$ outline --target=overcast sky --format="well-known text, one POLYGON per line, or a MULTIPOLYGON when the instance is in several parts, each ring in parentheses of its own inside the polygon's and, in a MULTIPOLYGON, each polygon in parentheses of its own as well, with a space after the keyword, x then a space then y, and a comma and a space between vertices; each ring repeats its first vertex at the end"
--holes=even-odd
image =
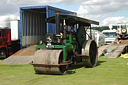
POLYGON ((111 25, 109 24, 116 25, 118 23, 127 23, 128 21, 128 0, 0 0, 0 26, 4 26, 5 24, 9 24, 8 21, 9 20, 20 19, 18 18, 19 14, 19 7, 30 6, 35 6, 48 5, 68 10, 73 11, 78 13, 78 16, 80 16, 88 19, 95 20, 100 22, 100 26, 106 26, 111 25))

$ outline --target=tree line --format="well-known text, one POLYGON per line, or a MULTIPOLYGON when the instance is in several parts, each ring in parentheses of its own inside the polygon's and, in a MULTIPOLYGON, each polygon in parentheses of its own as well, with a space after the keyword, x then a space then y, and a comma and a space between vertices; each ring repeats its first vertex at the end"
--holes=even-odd
MULTIPOLYGON (((109 26, 102 26, 100 27, 92 27, 92 29, 100 31, 107 30, 109 30, 109 26)), ((117 26, 113 26, 112 29, 117 29, 117 26)))

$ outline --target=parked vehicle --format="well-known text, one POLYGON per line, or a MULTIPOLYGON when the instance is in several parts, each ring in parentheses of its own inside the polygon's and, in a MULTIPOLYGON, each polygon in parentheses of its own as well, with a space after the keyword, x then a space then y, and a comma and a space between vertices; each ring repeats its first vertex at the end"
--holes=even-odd
POLYGON ((128 37, 128 23, 122 23, 124 24, 119 23, 117 26, 117 35, 119 35, 119 38, 123 39, 128 37))
POLYGON ((0 29, 0 58, 5 58, 11 55, 20 49, 20 40, 11 40, 11 29, 0 29))
POLYGON ((16 52, 20 49, 20 42, 19 38, 20 40, 19 35, 19 21, 17 20, 13 20, 15 21, 10 21, 10 26, 11 28, 6 27, 8 28, 1 28, 0 31, 0 58, 5 58, 11 55, 16 52))
POLYGON ((11 29, 0 29, 0 58, 1 58, 7 57, 7 55, 11 55, 12 54, 11 45, 11 29))
POLYGON ((114 42, 117 37, 115 28, 114 30, 103 30, 102 33, 104 34, 105 38, 105 44, 110 44, 114 42))
MULTIPOLYGON (((98 47, 105 45, 105 38, 103 33, 97 30, 93 30, 91 31, 92 35, 92 40, 95 40, 97 44, 97 48, 98 47)), ((88 36, 89 34, 90 36, 90 30, 89 29, 86 31, 88 36)), ((89 41, 90 38, 87 36, 86 37, 89 41)))

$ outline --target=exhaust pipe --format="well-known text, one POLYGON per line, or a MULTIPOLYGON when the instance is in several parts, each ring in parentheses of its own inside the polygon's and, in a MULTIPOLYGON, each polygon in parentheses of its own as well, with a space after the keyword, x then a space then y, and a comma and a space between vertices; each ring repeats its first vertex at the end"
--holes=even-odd
POLYGON ((56 29, 56 35, 60 35, 60 12, 55 12, 55 17, 56 29))

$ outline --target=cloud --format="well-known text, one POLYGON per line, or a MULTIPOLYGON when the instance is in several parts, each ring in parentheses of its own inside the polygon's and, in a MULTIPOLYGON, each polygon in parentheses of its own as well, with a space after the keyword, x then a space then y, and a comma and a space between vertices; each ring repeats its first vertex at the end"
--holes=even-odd
POLYGON ((0 27, 10 27, 10 21, 9 23, 10 19, 9 16, 0 16, 0 27))
POLYGON ((127 10, 128 8, 128 1, 126 0, 87 0, 89 1, 85 1, 79 8, 77 12, 78 14, 78 16, 86 17, 90 19, 102 20, 103 19, 107 17, 113 13, 123 10, 127 10))
POLYGON ((38 5, 36 4, 40 5, 39 4, 41 5, 46 4, 44 5, 49 4, 74 4, 72 5, 77 4, 79 4, 85 1, 86 0, 48 0, 50 1, 46 0, 19 0, 17 3, 17 0, 7 0, 8 3, 17 4, 21 6, 22 5, 38 5))
MULTIPOLYGON (((19 14, 19 7, 28 6, 34 6, 47 5, 58 4, 62 5, 60 4, 65 4, 70 6, 71 5, 76 5, 80 4, 80 6, 77 11, 78 15, 79 16, 89 19, 98 21, 102 22, 103 25, 106 25, 107 23, 107 21, 109 21, 107 17, 108 17, 114 13, 118 12, 122 10, 127 10, 128 8, 128 0, 48 0, 50 1, 46 0, 17 0, 19 1, 15 0, 0 0, 0 7, 1 5, 0 10, 0 16, 4 16, 7 15, 5 16, 13 15, 18 16, 19 14)), ((118 17, 113 17, 116 18, 118 19, 118 17)), ((110 23, 114 23, 116 22, 112 22, 110 23)), ((111 16, 109 19, 112 18, 111 16)), ((75 9, 74 11, 76 11, 75 9)), ((15 18, 17 18, 16 16, 15 18)))
POLYGON ((19 19, 18 15, 19 17, 19 7, 23 6, 34 5, 39 5, 39 2, 35 0, 17 0, 19 1, 15 0, 0 0, 0 27, 10 27, 10 20, 14 20, 19 19))
POLYGON ((101 24, 103 26, 107 26, 112 24, 113 25, 117 25, 119 23, 128 23, 128 17, 109 17, 105 19, 104 19, 101 24))
POLYGON ((7 0, 1 0, 0 3, 0 16, 7 15, 9 15, 17 12, 18 10, 17 6, 14 4, 8 3, 7 0))
POLYGON ((15 20, 19 20, 19 17, 15 15, 10 15, 8 16, 0 16, 0 27, 10 27, 10 21, 15 20))
POLYGON ((48 0, 50 1, 46 0, 0 0, 0 7, 1 5, 0 9, 0 13, 1 11, 0 16, 13 14, 18 13, 19 13, 19 7, 30 6, 38 6, 45 5, 60 4, 72 4, 70 5, 74 4, 72 5, 77 4, 81 4, 81 3, 85 1, 83 0, 74 0, 76 1, 72 0, 48 0))

